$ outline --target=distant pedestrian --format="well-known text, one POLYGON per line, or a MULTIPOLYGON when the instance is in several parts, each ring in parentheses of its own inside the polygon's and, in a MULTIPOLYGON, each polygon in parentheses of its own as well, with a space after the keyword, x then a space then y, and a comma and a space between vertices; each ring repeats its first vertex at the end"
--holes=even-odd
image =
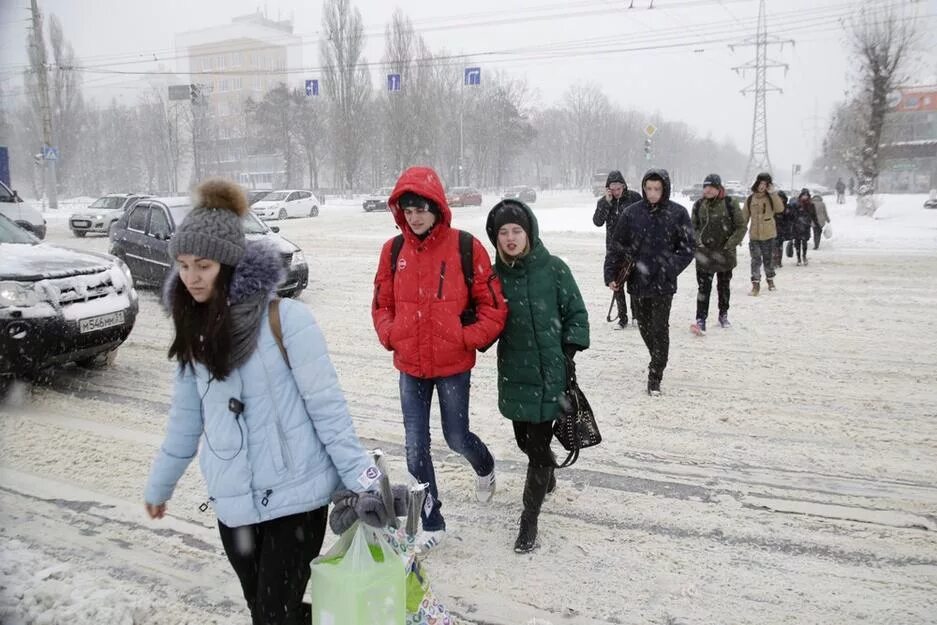
POLYGON ((796 252, 798 266, 808 265, 807 250, 812 228, 818 225, 815 208, 808 188, 803 188, 798 196, 794 209, 793 224, 793 239, 796 252))
POLYGON ((697 282, 699 289, 697 298, 696 321, 692 329, 697 334, 705 334, 712 287, 715 278, 717 282, 719 325, 724 328, 729 327, 730 284, 733 270, 737 264, 736 248, 745 237, 746 225, 736 199, 726 195, 720 175, 710 173, 703 182, 703 197, 695 202, 692 209, 691 219, 696 239, 695 257, 697 282))
MULTIPOLYGON (((629 205, 641 201, 641 195, 629 189, 623 176, 620 171, 614 170, 608 174, 606 182, 606 193, 598 201, 593 217, 594 224, 599 227, 604 225, 606 229, 606 253, 610 246, 615 226, 621 214, 629 205)), ((623 288, 614 294, 617 307, 617 322, 616 329, 622 329, 627 327, 629 320, 627 302, 628 296, 623 288)))
POLYGON ((649 396, 661 395, 661 382, 669 357, 669 320, 673 297, 677 290, 677 277, 693 261, 694 235, 689 215, 683 206, 670 200, 671 184, 668 172, 662 169, 652 169, 647 172, 642 180, 643 200, 628 207, 619 219, 614 232, 611 249, 607 253, 605 265, 605 281, 612 291, 620 287, 616 280, 624 265, 633 261, 634 267, 627 280, 627 292, 632 296, 634 317, 650 354, 647 389, 649 396))
MULTIPOLYGON (((845 204, 845 195, 846 185, 840 176, 835 184, 835 188, 837 196, 837 204, 845 204)), ((852 179, 850 179, 850 193, 852 194, 853 183, 854 184, 852 179)))
POLYGON ((750 224, 749 235, 749 247, 751 255, 751 275, 752 289, 749 295, 758 296, 760 292, 761 269, 763 264, 769 291, 776 290, 774 281, 775 273, 773 262, 773 254, 777 232, 776 215, 784 212, 784 206, 774 187, 770 173, 763 172, 758 174, 751 188, 752 193, 747 197, 743 214, 743 219, 750 224))
POLYGON ((831 223, 825 203, 821 195, 815 193, 812 198, 815 209, 817 222, 814 228, 813 235, 814 244, 813 249, 816 250, 819 248, 822 237, 822 233, 826 225, 831 223))

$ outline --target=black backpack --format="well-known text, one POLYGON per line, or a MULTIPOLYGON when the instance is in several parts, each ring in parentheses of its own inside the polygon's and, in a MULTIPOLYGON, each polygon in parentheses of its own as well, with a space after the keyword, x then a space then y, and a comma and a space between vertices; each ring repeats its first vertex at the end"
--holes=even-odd
MULTIPOLYGON (((463 326, 472 324, 477 320, 474 300, 472 294, 472 288, 474 280, 473 236, 468 232, 459 230, 459 247, 462 273, 468 290, 469 302, 468 307, 459 315, 463 326)), ((391 275, 395 275, 399 255, 404 243, 404 237, 401 233, 393 239, 391 250, 391 275)), ((481 350, 486 351, 487 346, 481 350)))

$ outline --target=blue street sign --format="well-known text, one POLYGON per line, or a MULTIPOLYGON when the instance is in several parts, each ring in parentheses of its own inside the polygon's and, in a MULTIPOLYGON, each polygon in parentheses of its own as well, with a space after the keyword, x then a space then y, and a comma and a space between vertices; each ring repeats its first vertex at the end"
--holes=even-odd
POLYGON ((401 74, 387 74, 387 87, 388 91, 392 92, 396 92, 401 90, 401 74))
POLYGON ((480 85, 480 74, 481 72, 480 67, 471 67, 469 68, 465 68, 464 73, 464 85, 480 85))
POLYGON ((319 96, 319 84, 317 79, 307 79, 305 82, 305 90, 306 96, 319 96))
POLYGON ((59 157, 59 153, 57 148, 50 146, 42 146, 42 156, 44 160, 56 161, 59 157))

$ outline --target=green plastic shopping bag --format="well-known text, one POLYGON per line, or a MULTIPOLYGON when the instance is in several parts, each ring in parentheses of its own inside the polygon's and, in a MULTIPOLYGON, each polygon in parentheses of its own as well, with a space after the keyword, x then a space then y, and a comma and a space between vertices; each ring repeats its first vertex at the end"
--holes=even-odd
POLYGON ((357 523, 344 533, 328 552, 313 561, 309 585, 313 609, 313 625, 404 625, 406 616, 406 571, 399 556, 379 533, 364 525, 357 523))

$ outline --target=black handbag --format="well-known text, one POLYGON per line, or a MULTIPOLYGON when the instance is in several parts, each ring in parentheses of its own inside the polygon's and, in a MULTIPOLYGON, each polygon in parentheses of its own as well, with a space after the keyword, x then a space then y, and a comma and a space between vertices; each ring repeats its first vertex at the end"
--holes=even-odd
POLYGON ((785 252, 787 257, 789 258, 793 257, 794 253, 793 241, 789 240, 786 245, 786 249, 785 252))
POLYGON ((567 468, 577 461, 581 449, 598 445, 602 440, 593 411, 587 399, 574 378, 570 382, 566 397, 568 403, 562 416, 554 422, 553 427, 554 436, 568 453, 566 460, 559 464, 554 463, 557 468, 567 468))

